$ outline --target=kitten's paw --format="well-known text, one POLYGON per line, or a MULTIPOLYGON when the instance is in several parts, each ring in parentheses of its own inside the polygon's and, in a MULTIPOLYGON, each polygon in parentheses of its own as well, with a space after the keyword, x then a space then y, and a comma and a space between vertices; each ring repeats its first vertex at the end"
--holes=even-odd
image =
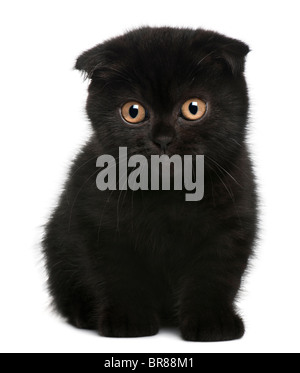
POLYGON ((87 305, 77 304, 74 302, 67 318, 67 319, 69 323, 77 328, 82 329, 95 330, 97 325, 96 321, 92 307, 88 307, 87 305))
POLYGON ((99 334, 105 337, 124 338, 134 338, 141 337, 152 336, 157 334, 159 330, 159 324, 157 319, 153 316, 146 315, 146 314, 137 316, 133 314, 129 314, 123 311, 122 309, 118 310, 114 310, 110 309, 103 313, 99 320, 98 327, 99 334))
POLYGON ((234 340, 242 338, 245 332, 244 324, 241 318, 233 312, 227 312, 222 314, 217 314, 205 315, 205 317, 197 316, 199 317, 188 317, 184 319, 181 325, 182 338, 188 341, 201 342, 210 342, 225 341, 234 340))

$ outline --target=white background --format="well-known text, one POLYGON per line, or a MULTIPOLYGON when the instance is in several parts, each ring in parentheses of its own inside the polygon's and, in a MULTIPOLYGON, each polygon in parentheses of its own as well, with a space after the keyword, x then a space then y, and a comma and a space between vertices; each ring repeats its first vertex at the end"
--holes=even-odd
POLYGON ((299 213, 300 209, 299 156, 300 143, 299 116, 300 88, 299 69, 299 1, 232 1, 226 0, 152 1, 74 1, 17 1, 0 1, 0 75, 0 121, 1 125, 0 144, 1 173, 0 214, 1 221, 0 250, 0 298, 0 352, 200 352, 299 352, 300 316, 299 286, 300 282, 299 213), (78 72, 72 70, 76 57, 83 51, 106 39, 140 25, 157 26, 161 25, 197 27, 212 29, 247 42, 252 50, 247 59, 247 75, 252 103, 250 141, 259 180, 261 203, 261 237, 256 256, 245 282, 239 305, 247 326, 247 333, 241 341, 208 344, 183 342, 176 331, 164 330, 156 337, 127 340, 105 339, 95 333, 75 330, 50 312, 39 245, 43 225, 59 194, 69 163, 78 148, 89 135, 89 126, 84 113, 87 85, 78 72))

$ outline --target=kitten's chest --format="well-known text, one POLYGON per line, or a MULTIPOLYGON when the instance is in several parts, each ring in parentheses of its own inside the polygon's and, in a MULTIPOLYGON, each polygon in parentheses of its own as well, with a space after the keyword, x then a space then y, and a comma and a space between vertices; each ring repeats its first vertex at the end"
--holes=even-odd
POLYGON ((125 229, 131 230, 131 236, 137 245, 148 246, 151 250, 160 249, 169 249, 173 250, 176 247, 185 247, 188 245, 193 245, 200 241, 206 236, 209 229, 209 218, 205 212, 198 206, 187 206, 183 204, 175 204, 149 206, 145 210, 133 211, 129 226, 125 229))

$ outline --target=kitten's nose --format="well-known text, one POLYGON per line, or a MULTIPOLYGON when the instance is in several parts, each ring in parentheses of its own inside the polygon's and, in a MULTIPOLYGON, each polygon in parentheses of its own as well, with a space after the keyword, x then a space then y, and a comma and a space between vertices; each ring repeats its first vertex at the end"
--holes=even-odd
POLYGON ((174 139, 176 134, 175 131, 174 127, 165 125, 157 125, 152 129, 151 134, 150 136, 152 141, 157 145, 164 151, 166 151, 168 147, 172 142, 174 139))
POLYGON ((166 151, 168 146, 172 141, 173 139, 173 137, 169 136, 162 136, 154 139, 153 140, 154 143, 160 146, 163 151, 166 151))

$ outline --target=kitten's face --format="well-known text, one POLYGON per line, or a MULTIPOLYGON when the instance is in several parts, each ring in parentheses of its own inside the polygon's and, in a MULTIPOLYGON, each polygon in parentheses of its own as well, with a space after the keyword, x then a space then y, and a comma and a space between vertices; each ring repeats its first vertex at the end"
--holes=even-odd
POLYGON ((88 73, 92 79, 89 89, 87 111, 99 139, 106 153, 117 156, 119 147, 128 147, 128 155, 139 154, 147 156, 166 153, 167 155, 204 154, 220 162, 225 159, 230 160, 243 142, 248 108, 247 91, 243 74, 244 58, 249 50, 245 44, 211 32, 162 28, 158 29, 143 28, 111 40, 86 52, 78 59, 76 67, 88 73))

